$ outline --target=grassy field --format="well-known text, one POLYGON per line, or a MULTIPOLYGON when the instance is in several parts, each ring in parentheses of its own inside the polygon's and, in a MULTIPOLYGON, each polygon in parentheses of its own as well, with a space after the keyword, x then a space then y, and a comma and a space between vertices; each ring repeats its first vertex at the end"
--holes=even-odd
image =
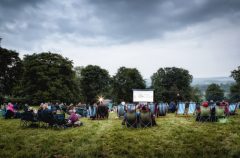
POLYGON ((172 157, 212 157, 240 157, 240 116, 238 115, 229 117, 227 123, 203 123, 195 122, 194 118, 177 117, 173 114, 169 114, 165 117, 157 118, 157 122, 158 126, 145 129, 129 129, 121 126, 121 120, 116 118, 116 114, 111 113, 110 118, 106 120, 93 121, 86 118, 82 119, 84 126, 77 128, 71 128, 63 130, 59 130, 40 128, 21 128, 19 124, 19 120, 8 120, 0 119, 0 158, 17 157, 172 157))

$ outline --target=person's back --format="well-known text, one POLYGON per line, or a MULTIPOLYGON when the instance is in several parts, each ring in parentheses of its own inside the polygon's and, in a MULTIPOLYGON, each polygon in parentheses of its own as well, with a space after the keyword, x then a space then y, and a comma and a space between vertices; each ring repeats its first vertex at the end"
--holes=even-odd
POLYGON ((79 118, 77 114, 73 112, 72 112, 69 118, 69 119, 71 122, 73 124, 79 120, 79 118))

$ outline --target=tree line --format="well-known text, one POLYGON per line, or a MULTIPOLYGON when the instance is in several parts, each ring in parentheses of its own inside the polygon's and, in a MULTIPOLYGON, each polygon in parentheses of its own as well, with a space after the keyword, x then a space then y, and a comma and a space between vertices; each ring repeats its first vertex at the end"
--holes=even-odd
MULTIPOLYGON (((89 65, 85 67, 73 67, 73 63, 70 59, 66 58, 59 54, 49 52, 37 53, 39 54, 25 55, 22 60, 16 51, 9 50, 4 48, 0 48, 0 92, 1 102, 8 100, 15 102, 26 102, 32 104, 38 104, 42 102, 60 102, 73 103, 81 101, 90 104, 97 101, 100 96, 111 99, 115 102, 122 102, 120 101, 132 102, 132 89, 146 89, 146 84, 140 72, 135 68, 120 67, 114 76, 110 76, 108 71, 96 65, 89 65)), ((163 102, 178 101, 193 101, 200 102, 202 98, 199 88, 190 86, 193 78, 189 73, 189 71, 181 68, 173 67, 168 67, 166 68, 159 68, 151 77, 152 84, 150 88, 154 89, 154 97, 156 102, 165 101, 163 102)), ((231 94, 229 98, 234 101, 239 101, 240 97, 240 66, 237 70, 232 71, 231 76, 236 80, 236 84, 231 86, 231 94)), ((224 99, 223 91, 217 84, 211 84, 206 91, 206 100, 219 100, 224 99)))

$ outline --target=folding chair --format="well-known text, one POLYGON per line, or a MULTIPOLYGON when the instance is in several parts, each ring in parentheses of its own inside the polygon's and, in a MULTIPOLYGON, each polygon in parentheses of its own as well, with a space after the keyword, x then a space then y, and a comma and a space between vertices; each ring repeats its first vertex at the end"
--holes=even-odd
POLYGON ((147 127, 151 127, 152 125, 152 121, 151 112, 149 111, 141 111, 140 115, 139 116, 139 120, 140 126, 146 128, 147 127))
POLYGON ((117 106, 117 113, 118 117, 124 117, 125 112, 125 108, 124 105, 121 104, 117 106))
POLYGON ((97 112, 97 118, 99 119, 103 118, 101 119, 107 118, 108 119, 109 114, 108 107, 105 105, 100 105, 99 107, 98 105, 97 112))
POLYGON ((148 106, 149 110, 150 110, 151 114, 155 115, 155 104, 154 103, 150 103, 148 106))
POLYGON ((33 124, 37 124, 38 122, 38 121, 34 116, 32 112, 28 111, 25 111, 27 112, 23 112, 21 115, 20 124, 21 127, 27 127, 33 124))
POLYGON ((185 113, 185 104, 186 103, 180 102, 179 101, 177 110, 176 114, 179 115, 184 115, 185 113))
POLYGON ((200 120, 201 122, 210 121, 211 115, 210 107, 208 107, 200 106, 200 112, 201 110, 200 114, 199 118, 200 116, 200 120))
POLYGON ((97 117, 96 116, 97 110, 95 106, 89 106, 89 117, 93 119, 97 117))
POLYGON ((159 103, 158 106, 158 112, 159 116, 166 116, 167 108, 167 107, 166 103, 159 103))
POLYGON ((217 121, 222 118, 224 118, 222 119, 226 118, 225 112, 225 108, 224 107, 216 106, 215 109, 215 118, 217 121))
POLYGON ((231 103, 229 106, 229 114, 231 115, 235 115, 237 110, 237 106, 238 108, 237 104, 231 103))
POLYGON ((127 112, 125 116, 126 127, 131 128, 137 128, 138 126, 138 118, 136 110, 136 106, 133 104, 128 104, 127 107, 127 112))
POLYGON ((194 102, 190 102, 189 107, 187 113, 187 115, 194 115, 196 110, 196 103, 194 102))
POLYGON ((87 112, 86 108, 80 107, 81 108, 76 108, 76 113, 82 116, 82 117, 86 117, 87 116, 87 112))
POLYGON ((2 117, 6 117, 5 116, 6 111, 4 110, 0 110, 0 118, 2 117))

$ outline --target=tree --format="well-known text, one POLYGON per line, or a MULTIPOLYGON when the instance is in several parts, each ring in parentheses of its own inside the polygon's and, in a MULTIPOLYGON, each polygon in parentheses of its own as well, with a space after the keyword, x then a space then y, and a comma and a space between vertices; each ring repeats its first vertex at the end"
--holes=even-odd
POLYGON ((208 101, 212 100, 215 101, 220 101, 224 99, 224 92, 218 84, 210 84, 207 89, 206 92, 205 96, 208 101))
POLYGON ((152 88, 154 89, 155 95, 154 94, 155 101, 167 101, 165 102, 184 100, 190 100, 191 98, 191 88, 190 84, 192 81, 192 77, 187 70, 180 68, 172 67, 169 67, 165 68, 161 68, 155 73, 151 76, 152 84, 152 88))
POLYGON ((198 103, 202 101, 202 95, 200 89, 197 87, 192 87, 191 92, 191 100, 195 102, 199 102, 198 103))
POLYGON ((237 69, 232 71, 231 74, 231 78, 232 76, 239 85, 240 83, 240 65, 237 69))
POLYGON ((80 100, 83 101, 84 99, 83 93, 81 87, 81 80, 82 76, 81 78, 81 73, 84 68, 83 66, 78 66, 74 68, 74 69, 76 76, 76 81, 79 91, 78 95, 80 100))
POLYGON ((85 101, 88 103, 96 102, 98 98, 98 97, 103 95, 108 91, 109 87, 110 80, 110 76, 107 70, 103 69, 98 66, 93 65, 89 65, 87 66, 81 70, 81 81, 80 79, 82 94, 83 96, 85 101))
POLYGON ((240 65, 237 69, 232 71, 231 73, 231 77, 233 77, 235 79, 236 83, 232 85, 231 84, 230 91, 230 100, 233 102, 239 102, 240 100, 240 65))
POLYGON ((22 71, 22 63, 18 53, 14 51, 6 49, 0 47, 0 87, 0 96, 8 95, 12 95, 13 93, 13 88, 18 82, 21 77, 22 71))
POLYGON ((132 102, 133 100, 133 89, 143 89, 147 86, 145 86, 145 82, 139 71, 135 68, 131 68, 121 67, 118 70, 117 74, 114 76, 113 77, 113 92, 115 99, 115 101, 119 102, 119 101, 123 100, 127 102, 132 102))
POLYGON ((22 86, 23 84, 23 95, 33 104, 38 104, 41 102, 65 102, 69 103, 78 101, 78 87, 76 83, 76 76, 73 70, 73 66, 71 61, 66 58, 62 57, 61 55, 48 52, 47 53, 43 53, 30 55, 26 55, 23 60, 24 72, 22 86))
POLYGON ((233 102, 240 102, 240 84, 233 84, 230 88, 230 101, 233 102))

